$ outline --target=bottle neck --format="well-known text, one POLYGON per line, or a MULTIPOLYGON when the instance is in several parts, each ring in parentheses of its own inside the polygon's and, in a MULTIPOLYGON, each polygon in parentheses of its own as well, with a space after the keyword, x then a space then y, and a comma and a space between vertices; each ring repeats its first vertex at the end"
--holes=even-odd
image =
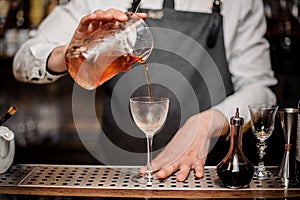
POLYGON ((241 148, 242 146, 242 139, 241 128, 242 128, 241 126, 231 125, 231 140, 230 147, 232 150, 236 150, 241 148))

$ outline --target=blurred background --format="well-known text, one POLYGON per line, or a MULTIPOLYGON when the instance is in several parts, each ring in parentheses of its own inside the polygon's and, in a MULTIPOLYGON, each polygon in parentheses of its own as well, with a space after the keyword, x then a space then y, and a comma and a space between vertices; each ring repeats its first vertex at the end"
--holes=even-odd
MULTIPOLYGON (((15 132, 16 150, 15 163, 72 164, 98 164, 99 162, 92 157, 81 143, 75 129, 72 114, 72 92, 73 82, 70 76, 66 76, 57 82, 49 85, 37 85, 20 83, 15 80, 12 73, 12 65, 13 57, 18 48, 27 38, 30 30, 35 30, 41 21, 59 4, 66 4, 69 0, 0 0, 0 111, 0 115, 4 115, 10 105, 15 105, 19 111, 5 125, 15 132)), ((279 82, 273 89, 278 98, 278 106, 283 107, 296 107, 300 98, 300 22, 300 0, 264 0, 265 12, 268 28, 265 37, 270 42, 272 67, 279 82)), ((268 146, 266 157, 266 165, 279 165, 284 149, 277 146, 284 146, 279 122, 274 133, 268 140, 268 146)), ((247 157, 255 164, 257 163, 256 140, 251 133, 245 133, 244 146, 247 157)), ((216 165, 224 156, 227 151, 220 151, 216 148, 215 152, 225 152, 215 157, 208 159, 208 165, 216 165)), ((78 125, 87 130, 92 128, 87 120, 78 125)), ((215 147, 226 149, 229 145, 224 138, 220 140, 226 143, 215 147)))

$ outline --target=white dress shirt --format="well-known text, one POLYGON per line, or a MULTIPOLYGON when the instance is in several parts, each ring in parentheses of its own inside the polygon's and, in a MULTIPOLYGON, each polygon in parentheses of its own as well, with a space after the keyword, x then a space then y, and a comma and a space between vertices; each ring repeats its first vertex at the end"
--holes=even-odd
MULTIPOLYGON (((249 120, 249 116, 247 106, 252 103, 276 103, 276 97, 268 87, 276 84, 277 82, 272 71, 269 56, 269 45, 263 36, 266 30, 263 2, 260 0, 223 0, 223 4, 222 13, 224 17, 224 38, 226 55, 229 66, 229 70, 231 74, 235 92, 213 108, 223 112, 228 120, 234 113, 237 107, 240 108, 240 114, 249 120)), ((67 5, 56 7, 52 13, 42 22, 37 30, 31 32, 31 38, 27 42, 23 44, 15 56, 13 66, 14 74, 17 80, 25 82, 39 83, 40 84, 52 82, 64 75, 53 75, 46 71, 46 64, 47 58, 54 48, 58 46, 67 44, 70 40, 81 18, 97 9, 103 9, 114 8, 126 11, 131 5, 131 0, 73 0, 67 5)), ((212 0, 175 0, 175 10, 199 12, 211 12, 210 6, 212 0)), ((140 8, 157 9, 162 9, 163 0, 143 0, 140 8)))

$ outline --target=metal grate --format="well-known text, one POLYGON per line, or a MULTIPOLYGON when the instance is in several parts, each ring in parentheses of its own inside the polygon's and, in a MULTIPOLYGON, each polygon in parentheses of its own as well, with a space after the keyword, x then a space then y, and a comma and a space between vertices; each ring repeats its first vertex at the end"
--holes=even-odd
POLYGON ((31 173, 34 168, 33 166, 18 165, 16 166, 12 166, 9 170, 9 171, 3 174, 0 174, 0 186, 13 186, 17 185, 31 173))
MULTIPOLYGON (((8 172, 0 175, 0 186, 11 186, 16 185, 24 187, 47 187, 80 188, 93 188, 126 189, 136 189, 150 187, 132 182, 131 177, 139 172, 139 167, 118 167, 96 166, 72 166, 52 165, 30 166, 18 165, 16 166, 12 166, 8 172)), ((219 184, 218 177, 215 170, 215 167, 206 167, 204 178, 200 179, 195 178, 193 173, 191 173, 186 181, 182 182, 176 182, 176 174, 170 176, 167 180, 163 181, 160 184, 149 186, 154 189, 172 190, 176 189, 185 190, 195 190, 199 189, 203 190, 207 189, 212 190, 218 190, 222 189, 219 184)), ((257 180, 253 179, 249 189, 256 189, 260 188, 265 189, 269 189, 284 188, 280 178, 270 177, 269 179, 263 180, 257 180)))

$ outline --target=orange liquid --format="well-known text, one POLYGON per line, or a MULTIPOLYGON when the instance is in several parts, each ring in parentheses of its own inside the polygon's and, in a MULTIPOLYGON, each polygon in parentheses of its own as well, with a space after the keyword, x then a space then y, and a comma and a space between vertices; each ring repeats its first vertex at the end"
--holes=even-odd
POLYGON ((131 69, 131 67, 134 63, 139 62, 144 65, 144 68, 146 76, 148 89, 148 93, 150 97, 150 100, 152 100, 152 92, 149 75, 148 68, 145 61, 140 58, 132 56, 128 54, 127 55, 123 55, 112 57, 114 56, 108 56, 104 59, 108 64, 105 69, 102 65, 98 65, 93 62, 88 62, 86 58, 80 53, 72 48, 67 50, 66 62, 67 68, 72 78, 81 86, 86 89, 92 90, 96 88, 116 75, 121 72, 125 72, 131 69))
POLYGON ((81 86, 87 89, 94 89, 101 85, 105 82, 110 79, 117 74, 121 72, 128 71, 131 67, 131 65, 138 61, 138 59, 128 55, 120 56, 116 58, 112 57, 113 56, 104 58, 110 63, 106 66, 98 65, 88 61, 82 54, 66 58, 66 62, 67 68, 70 74, 75 81, 81 86))

